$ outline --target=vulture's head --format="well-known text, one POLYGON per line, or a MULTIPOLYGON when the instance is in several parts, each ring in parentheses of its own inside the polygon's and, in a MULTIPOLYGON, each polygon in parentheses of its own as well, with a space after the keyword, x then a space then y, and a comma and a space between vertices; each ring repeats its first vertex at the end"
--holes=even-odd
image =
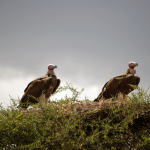
POLYGON ((136 72, 136 70, 134 70, 134 67, 138 66, 138 63, 136 62, 130 61, 128 65, 129 67, 130 73, 134 75, 136 72))
POLYGON ((56 67, 57 69, 57 66, 52 64, 49 64, 48 67, 48 72, 49 70, 50 74, 55 75, 54 71, 53 71, 56 67))

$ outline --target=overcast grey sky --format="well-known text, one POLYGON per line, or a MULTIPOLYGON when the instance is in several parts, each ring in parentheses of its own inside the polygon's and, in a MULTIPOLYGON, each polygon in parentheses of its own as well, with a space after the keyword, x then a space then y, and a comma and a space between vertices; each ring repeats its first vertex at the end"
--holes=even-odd
POLYGON ((101 91, 102 87, 108 80, 117 75, 124 73, 128 68, 128 62, 132 60, 138 62, 139 66, 136 68, 137 74, 141 79, 139 86, 146 90, 150 85, 149 79, 150 75, 149 67, 150 61, 150 0, 144 0, 93 0, 37 0, 33 1, 29 0, 1 0, 0 3, 0 81, 0 102, 9 105, 10 100, 9 96, 10 94, 13 98, 22 97, 24 89, 30 81, 45 74, 47 70, 47 65, 51 63, 55 64, 59 67, 55 71, 56 75, 61 81, 61 85, 64 86, 66 81, 72 82, 73 85, 79 89, 85 88, 82 96, 86 96, 91 100, 95 99, 101 91))

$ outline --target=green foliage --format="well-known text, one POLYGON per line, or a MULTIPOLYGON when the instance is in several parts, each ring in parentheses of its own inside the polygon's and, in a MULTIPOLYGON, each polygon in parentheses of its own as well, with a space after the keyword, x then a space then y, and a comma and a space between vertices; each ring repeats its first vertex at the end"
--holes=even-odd
MULTIPOLYGON (((66 82, 66 86, 62 86, 64 87, 60 86, 57 90, 53 95, 54 95, 63 91, 70 90, 72 93, 71 101, 72 99, 72 101, 76 101, 79 97, 80 95, 84 90, 84 88, 81 89, 81 91, 78 91, 76 87, 75 89, 72 84, 73 83, 66 82)), ((65 101, 67 99, 68 101, 68 98, 66 94, 65 101)))
MULTIPOLYGON (((91 106, 97 109, 83 113, 75 113, 74 109, 66 112, 63 106, 70 104, 72 108, 76 107, 76 101, 80 104, 78 101, 79 96, 83 90, 79 91, 70 84, 67 83, 67 85, 63 87, 60 87, 56 93, 66 90, 70 89, 72 92, 72 97, 70 98, 66 97, 56 102, 52 102, 46 106, 40 103, 35 106, 31 109, 27 110, 16 110, 16 103, 11 97, 12 105, 8 108, 3 108, 0 104, 0 149, 29 149, 50 150, 48 149, 57 150, 64 150, 68 149, 77 150, 106 150, 110 149, 113 150, 130 149, 143 150, 150 149, 150 96, 147 91, 136 87, 137 91, 136 93, 132 93, 131 96, 126 96, 126 100, 116 100, 115 106, 113 100, 112 103, 113 105, 105 107, 98 106, 98 103, 93 102, 89 102, 91 106)), ((85 107, 88 102, 84 101, 85 103, 85 107)), ((109 102, 110 105, 110 99, 109 102)))

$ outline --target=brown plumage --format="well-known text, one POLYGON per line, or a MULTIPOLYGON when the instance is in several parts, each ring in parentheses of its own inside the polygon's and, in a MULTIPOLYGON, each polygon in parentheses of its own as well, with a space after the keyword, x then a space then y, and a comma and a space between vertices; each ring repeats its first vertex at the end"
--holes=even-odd
POLYGON ((48 99, 50 96, 50 95, 54 93, 60 84, 60 79, 56 79, 58 78, 56 77, 54 71, 52 70, 58 67, 56 66, 51 64, 48 66, 48 70, 45 76, 40 77, 34 80, 29 83, 24 91, 24 94, 21 99, 19 106, 25 108, 27 108, 29 105, 30 104, 38 103, 40 101, 46 104, 48 103, 48 99))
POLYGON ((102 89, 101 93, 98 96, 94 101, 96 102, 101 100, 102 99, 108 99, 113 97, 117 97, 119 93, 123 93, 121 94, 126 95, 128 94, 132 91, 135 90, 129 85, 137 85, 137 87, 140 81, 140 78, 138 76, 134 76, 134 75, 136 72, 136 70, 134 70, 134 67, 139 65, 136 63, 131 61, 130 63, 129 61, 129 68, 125 73, 115 77, 110 80, 106 83, 102 89))

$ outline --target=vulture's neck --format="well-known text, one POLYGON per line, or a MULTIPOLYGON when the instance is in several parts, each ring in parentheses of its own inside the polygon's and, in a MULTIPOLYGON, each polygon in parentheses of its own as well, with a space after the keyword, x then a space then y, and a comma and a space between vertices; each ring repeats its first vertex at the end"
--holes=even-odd
MULTIPOLYGON (((134 68, 129 69, 131 68, 129 68, 126 72, 118 76, 125 76, 123 75, 133 74, 133 76, 136 72, 136 70, 134 70, 134 68)), ((118 77, 117 75, 116 77, 118 77)))
POLYGON ((46 74, 46 76, 50 77, 50 76, 54 75, 55 77, 55 74, 53 70, 48 70, 46 74))
POLYGON ((133 69, 135 68, 129 68, 126 73, 127 74, 133 74, 133 76, 136 72, 137 71, 133 69))

